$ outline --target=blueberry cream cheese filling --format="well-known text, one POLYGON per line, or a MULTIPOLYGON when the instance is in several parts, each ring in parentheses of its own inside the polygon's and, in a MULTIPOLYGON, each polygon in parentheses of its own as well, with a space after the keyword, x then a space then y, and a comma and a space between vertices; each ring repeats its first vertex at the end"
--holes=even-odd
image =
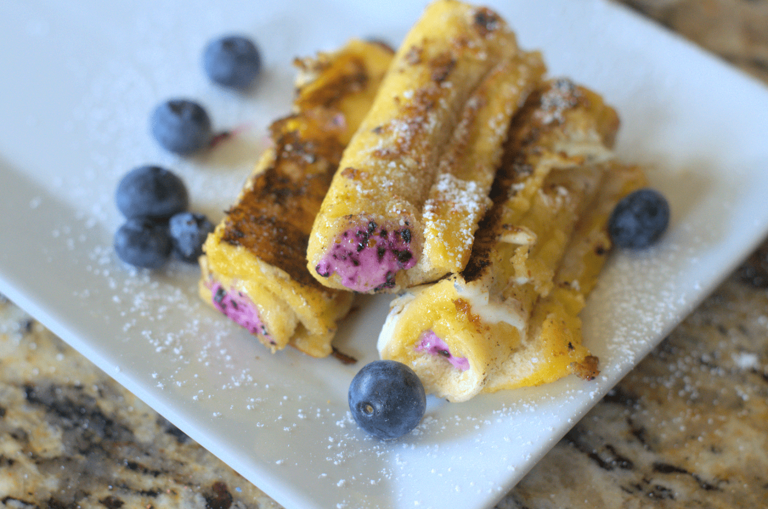
POLYGON ((469 362, 467 358, 461 357, 457 357, 451 354, 449 345, 439 337, 431 330, 426 330, 421 336, 420 342, 416 345, 415 350, 419 352, 425 352, 431 355, 442 357, 455 368, 464 371, 469 369, 469 362))
POLYGON ((226 291, 220 282, 214 282, 211 288, 211 302, 214 307, 226 316, 255 335, 259 335, 272 344, 274 344, 274 340, 270 340, 269 335, 265 326, 260 319, 258 311, 252 301, 245 295, 241 292, 235 290, 231 291, 226 291))
POLYGON ((395 285, 395 276, 399 271, 410 269, 418 262, 412 251, 411 239, 411 230, 407 223, 402 227, 390 228, 378 225, 375 221, 371 220, 356 228, 349 228, 338 237, 329 251, 315 267, 317 274, 326 278, 335 273, 340 277, 344 286, 350 290, 360 292, 376 292, 391 288, 395 285))

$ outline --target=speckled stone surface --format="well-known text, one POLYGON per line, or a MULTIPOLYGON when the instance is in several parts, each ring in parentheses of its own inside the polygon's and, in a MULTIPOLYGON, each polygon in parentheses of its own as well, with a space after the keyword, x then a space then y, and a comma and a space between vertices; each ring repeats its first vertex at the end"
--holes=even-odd
MULTIPOLYGON (((498 504, 497 508, 697 508, 768 507, 768 289, 768 273, 762 273, 759 259, 736 272, 603 400, 498 504)), ((11 303, 0 298, 0 507, 17 508, 272 508, 278 505, 120 386, 11 303)), ((758 78, 768 82, 768 0, 624 0, 627 5, 725 58, 758 78)))
POLYGON ((259 490, 194 442, 79 354, 11 303, 3 299, 0 303, 0 507, 19 509, 122 508, 271 508, 280 507, 259 490))

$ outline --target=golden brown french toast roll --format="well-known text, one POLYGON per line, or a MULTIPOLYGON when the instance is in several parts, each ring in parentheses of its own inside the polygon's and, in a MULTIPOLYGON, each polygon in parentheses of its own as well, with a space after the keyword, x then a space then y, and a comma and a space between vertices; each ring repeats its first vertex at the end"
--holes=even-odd
POLYGON ((309 271, 325 286, 368 293, 389 292, 438 278, 447 273, 462 269, 468 260, 476 225, 489 206, 488 193, 499 162, 510 119, 540 79, 545 69, 539 54, 519 51, 514 34, 494 11, 451 0, 438 0, 429 6, 401 44, 372 107, 347 148, 312 229, 307 254, 309 271))
POLYGON ((331 342, 339 320, 345 316, 351 306, 352 294, 322 286, 310 275, 306 267, 306 252, 310 229, 346 146, 372 104, 377 90, 391 62, 393 52, 380 44, 352 41, 339 51, 297 61, 300 71, 293 113, 273 123, 271 129, 272 147, 265 152, 235 203, 204 245, 205 255, 201 258, 202 277, 199 287, 202 298, 231 319, 247 329, 274 352, 289 344, 312 356, 322 357, 332 352, 331 342))
POLYGON ((536 303, 551 294, 555 286, 555 276, 579 219, 596 196, 606 175, 619 118, 596 94, 567 80, 552 80, 536 90, 513 120, 502 164, 491 191, 493 206, 481 222, 470 258, 464 271, 431 284, 406 290, 394 302, 377 344, 382 358, 404 362, 416 371, 428 391, 452 401, 465 401, 485 389, 491 375, 498 372, 527 343, 530 319, 536 303))
POLYGON ((606 172, 597 195, 580 218, 554 278, 552 290, 535 303, 528 325, 526 337, 514 354, 489 374, 482 392, 495 392, 499 390, 550 383, 573 373, 584 379, 591 379, 598 375, 598 358, 592 355, 583 344, 579 314, 584 307, 587 297, 594 287, 612 245, 607 229, 608 220, 617 203, 626 195, 647 185, 646 177, 639 167, 612 161, 606 163, 606 172))
POLYGON ((467 265, 478 224, 491 205, 489 193, 502 156, 511 118, 539 82, 545 70, 539 53, 519 53, 516 57, 502 62, 484 80, 468 101, 460 121, 448 146, 440 158, 437 174, 422 211, 423 236, 424 240, 421 257, 412 269, 405 271, 406 285, 412 286, 436 280, 444 275, 460 272, 467 265))

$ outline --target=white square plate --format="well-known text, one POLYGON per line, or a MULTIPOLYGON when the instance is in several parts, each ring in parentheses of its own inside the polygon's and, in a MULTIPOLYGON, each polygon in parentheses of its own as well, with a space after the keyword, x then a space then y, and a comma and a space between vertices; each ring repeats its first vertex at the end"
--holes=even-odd
POLYGON ((768 187, 768 93, 763 86, 624 9, 601 1, 491 1, 517 32, 524 49, 542 49, 552 75, 566 75, 599 92, 618 109, 623 122, 617 150, 624 159, 649 165, 652 184, 667 195, 674 213, 671 228, 660 245, 641 254, 614 253, 584 314, 586 344, 601 359, 602 375, 591 383, 569 378, 547 386, 480 397, 460 405, 430 399, 425 419, 415 432, 390 444, 365 436, 347 416, 347 386, 359 367, 376 358, 375 342, 387 308, 387 297, 367 298, 342 328, 338 345, 361 361, 348 367, 333 359, 314 360, 290 350, 272 356, 246 333, 200 302, 196 295, 197 268, 174 263, 156 274, 128 269, 113 256, 110 239, 122 220, 113 203, 114 188, 122 174, 143 163, 161 164, 178 172, 189 185, 193 208, 219 221, 263 148, 268 122, 288 112, 292 90, 292 58, 341 46, 349 37, 377 37, 397 44, 422 12, 425 2, 282 1, 66 2, 11 2, 0 3, 0 154, 0 290, 185 432, 287 507, 488 507, 500 498, 628 371, 746 256, 768 231, 765 191, 768 187), (148 135, 148 115, 155 104, 174 96, 192 97, 204 103, 218 128, 241 127, 241 134, 205 155, 185 160, 161 151, 148 135), (247 95, 228 92, 208 83, 200 67, 201 49, 209 39, 232 31, 253 35, 263 52, 265 70, 255 90, 247 95))

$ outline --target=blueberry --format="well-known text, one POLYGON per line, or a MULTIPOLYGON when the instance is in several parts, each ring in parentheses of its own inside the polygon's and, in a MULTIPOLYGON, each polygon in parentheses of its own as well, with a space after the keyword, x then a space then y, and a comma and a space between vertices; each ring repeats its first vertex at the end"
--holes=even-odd
POLYGON ((213 40, 206 46, 203 57, 203 67, 211 80, 221 85, 234 88, 243 89, 248 88, 259 74, 261 66, 261 59, 258 49, 251 40, 242 36, 232 35, 213 40))
POLYGON ((198 259, 202 254, 202 247, 209 233, 213 232, 214 228, 213 224, 202 214, 186 212, 182 212, 173 216, 169 222, 169 229, 173 247, 173 251, 183 260, 190 263, 196 263, 198 259))
POLYGON ((205 109, 197 103, 189 100, 180 99, 166 101, 157 106, 151 116, 151 131, 156 140, 166 149, 177 154, 186 155, 194 152, 208 145, 212 137, 211 121, 205 109))
POLYGON ((351 412, 355 420, 362 429, 372 435, 385 440, 394 439, 404 435, 416 427, 424 415, 426 407, 426 397, 422 383, 414 371, 404 364, 389 360, 373 361, 363 367, 352 380, 349 388, 348 401, 351 412))
POLYGON ((119 258, 129 264, 137 267, 154 269, 162 266, 168 259, 172 249, 172 245, 167 225, 147 218, 130 218, 117 231, 114 238, 114 248, 119 258))
POLYGON ((614 209, 610 217, 608 225, 608 231, 614 245, 623 248, 631 248, 635 249, 648 247, 657 241, 667 228, 670 216, 670 210, 666 198, 656 190, 646 188, 633 192, 621 200, 614 209))
POLYGON ((155 166, 142 166, 132 170, 123 177, 118 185, 116 193, 116 202, 118 208, 126 218, 137 217, 145 217, 161 219, 166 219, 177 213, 184 211, 188 205, 188 192, 183 182, 177 175, 166 169, 155 166))

